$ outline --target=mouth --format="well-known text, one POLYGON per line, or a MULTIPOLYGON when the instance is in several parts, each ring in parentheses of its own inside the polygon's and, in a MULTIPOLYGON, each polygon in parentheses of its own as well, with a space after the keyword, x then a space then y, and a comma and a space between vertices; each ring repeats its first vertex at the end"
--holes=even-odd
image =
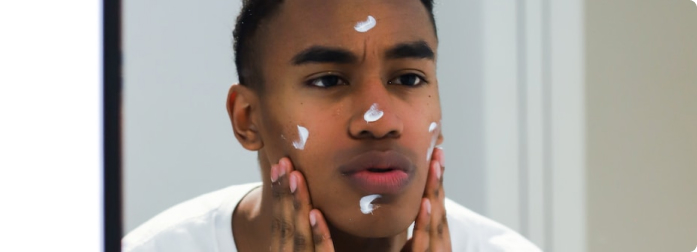
POLYGON ((395 151, 388 151, 384 152, 374 151, 359 154, 348 162, 340 166, 339 169, 342 174, 353 187, 364 194, 399 194, 406 188, 413 177, 414 171, 414 166, 406 157, 395 151))

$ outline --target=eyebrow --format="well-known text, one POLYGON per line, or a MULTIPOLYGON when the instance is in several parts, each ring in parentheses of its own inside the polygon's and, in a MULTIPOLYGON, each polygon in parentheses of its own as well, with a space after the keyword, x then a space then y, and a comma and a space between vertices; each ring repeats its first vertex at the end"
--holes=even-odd
MULTIPOLYGON (((300 65, 314 63, 327 63, 346 64, 358 62, 358 57, 350 51, 345 49, 339 48, 320 46, 312 46, 293 56, 291 61, 293 65, 300 65)), ((433 60, 435 54, 424 40, 414 41, 415 42, 400 43, 392 47, 386 51, 385 56, 388 59, 402 59, 406 58, 427 59, 433 60)))
POLYGON ((331 63, 344 64, 357 62, 357 57, 351 52, 345 49, 328 47, 320 46, 313 46, 299 53, 292 58, 292 63, 295 65, 299 65, 313 63, 331 63))
POLYGON ((399 59, 408 58, 425 59, 429 59, 433 60, 435 55, 432 49, 428 45, 425 41, 421 40, 415 42, 401 43, 396 45, 391 48, 386 52, 385 57, 389 59, 399 59))

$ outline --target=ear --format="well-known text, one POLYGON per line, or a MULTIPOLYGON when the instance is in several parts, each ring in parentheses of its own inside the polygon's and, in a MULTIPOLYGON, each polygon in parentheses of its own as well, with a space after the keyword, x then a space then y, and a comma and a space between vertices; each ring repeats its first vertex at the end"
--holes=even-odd
POLYGON ((258 99, 257 94, 247 87, 239 84, 233 84, 229 90, 226 106, 231 122, 235 136, 242 146, 248 150, 260 150, 263 146, 263 142, 257 126, 254 122, 257 122, 254 111, 258 106, 258 99))

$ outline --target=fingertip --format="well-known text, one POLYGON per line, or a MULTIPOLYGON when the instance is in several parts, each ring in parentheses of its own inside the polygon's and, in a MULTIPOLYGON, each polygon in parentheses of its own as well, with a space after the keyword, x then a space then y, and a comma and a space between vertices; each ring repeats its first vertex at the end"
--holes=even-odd
POLYGON ((278 165, 275 164, 271 166, 270 171, 271 182, 275 182, 277 181, 279 176, 278 171, 278 165))
POLYGON ((295 193, 295 192, 297 188, 297 175, 296 175, 292 173, 289 176, 289 181, 291 193, 295 193))
POLYGON ((427 198, 425 198, 423 204, 426 210, 429 216, 431 213, 431 204, 429 199, 427 198))
POLYGON ((285 162, 279 162, 278 172, 278 176, 279 178, 284 176, 287 172, 287 168, 286 164, 283 163, 285 162))
POLYGON ((437 180, 440 180, 442 175, 441 165, 439 161, 434 161, 432 167, 437 180))
POLYGON ((285 169, 292 170, 292 164, 289 158, 288 157, 284 157, 279 160, 279 165, 280 165, 285 169))
POLYGON ((312 227, 316 227, 317 222, 316 215, 315 211, 313 209, 311 212, 310 210, 309 217, 310 223, 312 227))
POLYGON ((439 146, 437 149, 438 150, 436 154, 437 159, 440 163, 440 164, 443 168, 445 165, 445 160, 443 148, 439 146))

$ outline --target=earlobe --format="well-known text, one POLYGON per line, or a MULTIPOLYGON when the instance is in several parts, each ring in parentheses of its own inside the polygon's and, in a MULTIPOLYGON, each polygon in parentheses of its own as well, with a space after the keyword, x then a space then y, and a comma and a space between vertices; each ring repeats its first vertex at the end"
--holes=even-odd
POLYGON ((260 150, 263 146, 263 141, 256 125, 254 110, 257 106, 257 99, 256 94, 246 87, 239 84, 235 84, 229 89, 226 106, 231 122, 234 134, 237 139, 244 148, 250 150, 260 150))

